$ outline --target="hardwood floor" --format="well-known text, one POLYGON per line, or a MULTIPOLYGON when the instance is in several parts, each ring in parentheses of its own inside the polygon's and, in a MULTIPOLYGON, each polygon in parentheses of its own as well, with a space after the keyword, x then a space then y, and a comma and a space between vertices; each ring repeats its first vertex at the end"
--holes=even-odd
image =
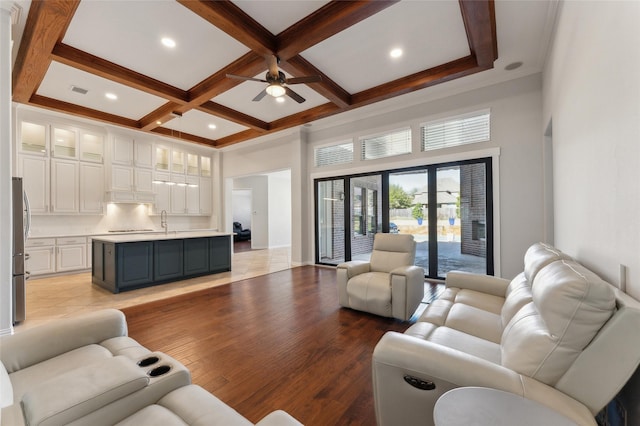
MULTIPOLYGON (((374 346, 387 330, 404 331, 410 324, 338 307, 335 283, 336 270, 322 267, 305 266, 248 279, 123 309, 127 317, 130 336, 152 350, 165 352, 183 363, 192 373, 193 382, 202 386, 255 423, 274 409, 284 409, 306 425, 375 425, 371 372, 371 359, 374 346)), ((438 286, 426 284, 432 294, 438 286)))

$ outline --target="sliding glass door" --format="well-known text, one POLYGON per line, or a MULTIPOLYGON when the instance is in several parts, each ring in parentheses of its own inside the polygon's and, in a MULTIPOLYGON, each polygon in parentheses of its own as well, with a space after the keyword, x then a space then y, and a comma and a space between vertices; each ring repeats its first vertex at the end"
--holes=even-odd
POLYGON ((413 235, 417 247, 415 265, 422 267, 427 278, 445 278, 449 271, 456 270, 486 274, 493 274, 493 232, 491 158, 387 171, 374 174, 352 176, 316 181, 316 263, 333 265, 350 260, 369 260, 375 233, 384 232, 413 235))

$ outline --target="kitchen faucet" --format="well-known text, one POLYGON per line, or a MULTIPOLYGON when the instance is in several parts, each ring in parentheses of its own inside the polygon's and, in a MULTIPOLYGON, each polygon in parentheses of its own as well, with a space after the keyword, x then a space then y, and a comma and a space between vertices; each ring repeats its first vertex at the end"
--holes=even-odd
POLYGON ((167 213, 166 211, 167 210, 162 210, 160 215, 161 227, 164 228, 166 235, 168 232, 167 213))

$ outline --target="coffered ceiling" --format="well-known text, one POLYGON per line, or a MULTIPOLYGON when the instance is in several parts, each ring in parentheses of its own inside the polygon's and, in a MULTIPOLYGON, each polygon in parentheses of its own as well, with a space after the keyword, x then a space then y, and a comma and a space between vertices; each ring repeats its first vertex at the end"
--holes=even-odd
POLYGON ((425 92, 443 83, 466 80, 483 85, 541 70, 555 12, 555 2, 541 1, 446 0, 442 1, 258 1, 144 0, 138 1, 50 0, 18 3, 25 9, 25 24, 13 68, 13 101, 134 129, 219 148, 392 99, 398 100, 412 92, 425 92), (319 82, 287 85, 306 100, 300 104, 288 96, 278 99, 267 95, 258 101, 252 100, 267 87, 267 83, 229 78, 227 73, 265 80, 271 55, 279 57, 279 68, 287 77, 320 76, 319 82), (514 61, 525 63, 514 72, 503 68, 514 61), (168 47, 162 43, 163 38, 172 39, 176 46, 168 47), (401 57, 391 58, 392 49, 402 49, 401 57), (107 93, 117 96, 116 100, 105 97, 107 93))

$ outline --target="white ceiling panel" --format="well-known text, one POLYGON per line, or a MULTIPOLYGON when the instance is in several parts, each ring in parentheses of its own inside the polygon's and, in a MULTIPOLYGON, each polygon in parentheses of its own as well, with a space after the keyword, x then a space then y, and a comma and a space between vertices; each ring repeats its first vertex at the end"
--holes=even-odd
POLYGON ((174 130, 179 137, 179 132, 183 132, 209 139, 219 139, 241 131, 247 130, 249 128, 235 123, 194 109, 187 112, 181 117, 175 118, 164 124, 163 127, 174 130), (211 129, 209 125, 215 125, 215 129, 211 129))
POLYGON ((319 1, 314 0, 298 1, 260 1, 252 0, 250 1, 233 1, 236 5, 273 34, 277 35, 298 21, 304 18, 327 3, 325 0, 319 1))
MULTIPOLYGON (((266 83, 248 81, 243 83, 212 99, 212 101, 257 118, 265 122, 269 122, 304 111, 313 107, 327 103, 328 100, 304 84, 296 84, 288 87, 307 100, 300 104, 287 96, 283 96, 284 102, 279 102, 274 98, 268 95, 257 102, 252 101, 259 93, 267 87, 266 83)), ((262 73, 253 77, 262 79, 266 76, 262 73)), ((285 73, 287 78, 292 76, 285 73)))
POLYGON ((188 90, 221 68, 231 63, 244 54, 248 52, 248 48, 175 1, 106 1, 82 0, 64 37, 63 43, 184 90, 188 90), (161 42, 162 37, 169 37, 176 42, 175 48, 167 48, 161 42))
POLYGON ((329 77, 349 92, 354 93, 463 57, 468 56, 470 52, 458 1, 402 1, 318 44, 300 54, 320 69, 329 77), (397 59, 390 59, 389 52, 395 48, 402 48, 404 55, 397 59))
POLYGON ((166 103, 166 100, 129 87, 68 66, 54 61, 50 65, 43 81, 38 89, 37 94, 70 103, 124 117, 137 120, 166 103), (77 93, 71 90, 72 85, 89 91, 85 94, 77 93), (117 100, 111 100, 106 97, 105 93, 112 93, 117 96, 117 100))

